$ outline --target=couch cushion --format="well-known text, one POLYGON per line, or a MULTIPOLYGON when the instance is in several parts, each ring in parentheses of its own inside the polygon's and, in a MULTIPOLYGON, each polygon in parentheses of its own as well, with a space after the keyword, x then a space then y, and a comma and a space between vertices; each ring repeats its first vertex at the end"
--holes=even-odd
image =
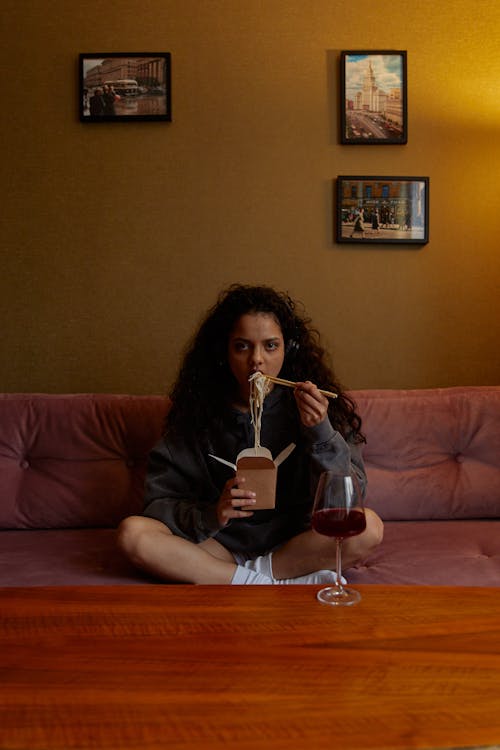
MULTIPOLYGON (((500 521, 424 521, 420 522, 387 522, 382 545, 363 564, 345 571, 349 583, 379 583, 384 584, 500 586, 500 552, 498 541, 500 534, 500 521)), ((60 530, 3 530, 0 548, 0 586, 22 586, 131 584, 157 581, 135 569, 119 552, 116 545, 116 532, 111 529, 64 529, 60 530)))
POLYGON ((112 529, 59 529, 55 530, 6 530, 1 532, 0 557, 0 586, 94 585, 111 584, 137 584, 156 581, 133 567, 118 550, 116 542, 116 531, 112 529))
POLYGON ((55 528, 116 526, 124 516, 142 510, 144 477, 148 453, 161 434, 162 424, 167 407, 167 399, 161 396, 77 395, 29 395, 5 394, 0 397, 0 475, 2 479, 0 510, 0 528, 55 528))
POLYGON ((414 390, 372 390, 351 392, 363 420, 363 430, 367 438, 364 455, 368 476, 367 504, 387 520, 500 517, 500 387, 485 386, 414 390))
POLYGON ((434 521, 386 522, 383 542, 365 562, 344 572, 349 583, 362 583, 420 585, 500 586, 500 521, 490 520, 460 520, 456 521, 434 521))

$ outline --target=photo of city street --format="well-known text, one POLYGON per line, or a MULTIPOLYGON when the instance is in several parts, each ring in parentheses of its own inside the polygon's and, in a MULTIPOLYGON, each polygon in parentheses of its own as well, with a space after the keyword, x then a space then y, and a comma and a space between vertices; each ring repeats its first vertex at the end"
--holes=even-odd
POLYGON ((80 55, 80 120, 85 121, 101 121, 135 119, 145 120, 156 119, 170 120, 170 55, 165 53, 148 56, 142 55, 125 55, 116 53, 108 55, 80 55))
POLYGON ((361 53, 347 52, 342 54, 342 143, 406 143, 406 53, 361 53))
POLYGON ((424 244, 428 242, 428 178, 396 178, 374 177, 369 178, 355 177, 346 178, 339 177, 337 183, 337 242, 341 242, 370 244, 375 243, 424 244))

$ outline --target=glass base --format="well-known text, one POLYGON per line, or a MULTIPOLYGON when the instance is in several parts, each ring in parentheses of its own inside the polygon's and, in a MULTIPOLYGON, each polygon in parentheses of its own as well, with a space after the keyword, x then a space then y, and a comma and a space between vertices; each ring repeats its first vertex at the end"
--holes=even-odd
POLYGON ((317 598, 321 603, 333 606, 347 606, 359 603, 361 596, 359 592, 355 590, 341 586, 333 586, 321 589, 317 594, 317 598))

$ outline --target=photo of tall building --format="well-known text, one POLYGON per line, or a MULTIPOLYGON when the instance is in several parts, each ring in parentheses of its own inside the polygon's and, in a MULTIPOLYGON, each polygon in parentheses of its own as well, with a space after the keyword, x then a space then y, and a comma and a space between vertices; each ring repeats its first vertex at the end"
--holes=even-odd
POLYGON ((370 141, 403 141, 405 128, 403 59, 400 54, 347 54, 345 58, 344 104, 343 137, 349 141, 357 142, 370 141))

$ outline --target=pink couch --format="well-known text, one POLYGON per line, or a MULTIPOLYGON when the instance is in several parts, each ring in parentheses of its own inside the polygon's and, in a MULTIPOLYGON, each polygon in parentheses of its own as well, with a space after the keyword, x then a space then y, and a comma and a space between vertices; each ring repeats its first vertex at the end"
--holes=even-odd
MULTIPOLYGON (((105 584, 141 583, 150 580, 130 566, 115 547, 115 528, 122 518, 142 508, 142 489, 148 452, 159 437, 168 400, 159 396, 5 394, 0 401, 0 585, 105 584)), ((375 554, 361 565, 346 572, 352 583, 378 583, 500 586, 500 387, 464 387, 422 390, 370 390, 353 392, 368 441, 364 451, 369 483, 367 503, 385 520, 385 539, 375 554)))

